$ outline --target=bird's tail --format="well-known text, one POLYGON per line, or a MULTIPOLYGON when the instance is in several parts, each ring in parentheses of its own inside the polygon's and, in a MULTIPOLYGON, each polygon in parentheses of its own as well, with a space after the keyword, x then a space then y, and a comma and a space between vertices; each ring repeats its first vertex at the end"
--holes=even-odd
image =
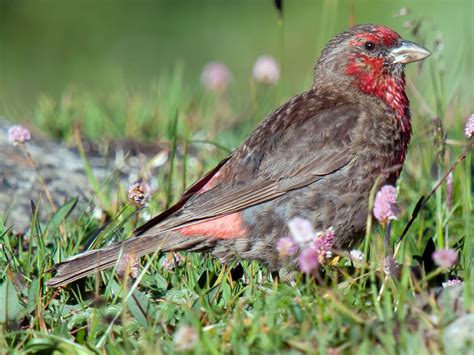
POLYGON ((135 237, 109 246, 102 249, 88 251, 78 255, 58 264, 54 265, 51 271, 56 271, 56 275, 47 282, 47 286, 54 287, 58 287, 102 270, 113 267, 121 256, 130 255, 137 258, 158 251, 162 252, 183 250, 198 251, 203 251, 209 248, 209 241, 201 237, 185 237, 176 232, 170 231, 157 235, 149 235, 141 237, 135 237))

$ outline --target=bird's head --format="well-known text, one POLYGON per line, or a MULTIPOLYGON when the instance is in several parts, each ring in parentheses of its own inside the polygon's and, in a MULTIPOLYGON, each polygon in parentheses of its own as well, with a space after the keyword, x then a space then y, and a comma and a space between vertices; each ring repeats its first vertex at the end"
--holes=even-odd
POLYGON ((315 77, 315 87, 326 86, 331 83, 341 88, 345 85, 356 88, 363 93, 376 96, 380 98, 400 115, 408 115, 408 100, 404 92, 405 82, 403 70, 405 64, 424 59, 431 54, 427 49, 413 42, 402 39, 399 34, 387 27, 379 25, 365 25, 355 26, 340 34, 330 41, 323 51, 321 57, 316 66, 315 77))

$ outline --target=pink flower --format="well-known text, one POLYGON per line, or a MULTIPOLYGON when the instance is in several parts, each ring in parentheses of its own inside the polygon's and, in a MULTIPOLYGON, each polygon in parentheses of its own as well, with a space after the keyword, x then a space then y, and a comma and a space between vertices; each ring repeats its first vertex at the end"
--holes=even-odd
POLYGON ((442 285, 443 288, 449 287, 461 284, 463 284, 463 282, 461 280, 457 279, 454 279, 450 280, 446 281, 448 282, 443 282, 442 285))
POLYGON ((143 207, 151 195, 151 188, 149 184, 142 182, 139 181, 131 185, 128 190, 128 194, 127 195, 129 200, 137 206, 139 207, 143 207))
POLYGON ((201 81, 204 87, 210 91, 215 92, 221 92, 225 90, 231 82, 232 76, 230 71, 224 63, 218 62, 209 62, 203 69, 201 76, 201 81))
POLYGON ((324 263, 325 259, 332 257, 332 250, 335 234, 332 228, 330 228, 325 231, 317 233, 307 247, 300 253, 299 260, 300 269, 302 272, 309 273, 313 270, 319 266, 317 265, 324 263))
POLYGON ((442 268, 449 268, 453 266, 457 261, 457 252, 453 249, 444 249, 436 251, 432 254, 432 256, 433 260, 437 266, 441 267, 442 268))
POLYGON ((465 126, 465 135, 469 138, 471 138, 474 134, 474 114, 471 114, 468 118, 468 120, 465 126))
POLYGON ((301 252, 299 258, 299 262, 300 270, 305 273, 309 273, 318 267, 319 264, 318 255, 317 251, 312 247, 308 247, 301 252))
POLYGON ((256 81, 266 85, 275 85, 278 81, 280 77, 280 69, 278 64, 276 60, 271 56, 265 55, 258 58, 255 63, 253 69, 253 76, 256 81))
POLYGON ((117 272, 120 274, 124 274, 128 270, 130 274, 133 278, 137 278, 139 273, 139 264, 138 259, 134 257, 134 255, 133 255, 129 253, 122 255, 122 258, 118 261, 117 266, 117 272))
POLYGON ((288 225, 291 235, 295 241, 301 246, 305 245, 309 242, 315 240, 315 232, 311 223, 306 219, 299 217, 294 217, 289 221, 288 225))
POLYGON ((8 131, 8 140, 12 145, 17 146, 18 144, 22 144, 30 140, 31 136, 30 131, 26 128, 22 126, 18 125, 13 125, 8 131))
POLYGON ((332 251, 335 235, 334 229, 330 228, 322 232, 315 233, 311 223, 306 219, 299 217, 293 217, 288 224, 288 226, 292 237, 281 238, 277 243, 277 249, 280 253, 280 256, 287 256, 296 253, 298 246, 302 251, 299 257, 300 269, 304 272, 309 272, 317 266, 317 264, 323 263, 326 259, 332 257, 332 251))
POLYGON ((313 246, 316 252, 319 263, 323 263, 326 258, 332 257, 332 253, 331 248, 332 250, 335 234, 335 233, 331 227, 325 231, 317 233, 315 241, 313 246))
POLYGON ((396 219, 400 212, 400 208, 397 204, 397 195, 395 187, 389 185, 385 185, 377 192, 374 203, 373 213, 376 218, 380 223, 385 224, 392 219, 396 219))
POLYGON ((364 256, 363 252, 359 250, 355 249, 354 249, 350 251, 350 259, 354 262, 363 262, 365 257, 364 256))
POLYGON ((163 269, 167 270, 168 271, 172 271, 175 267, 179 267, 183 264, 183 260, 182 256, 178 253, 177 253, 171 252, 173 253, 168 253, 168 254, 163 261, 162 264, 163 269))
POLYGON ((280 257, 285 257, 294 255, 297 251, 298 247, 292 237, 284 237, 279 239, 278 239, 276 244, 276 248, 279 253, 280 257))

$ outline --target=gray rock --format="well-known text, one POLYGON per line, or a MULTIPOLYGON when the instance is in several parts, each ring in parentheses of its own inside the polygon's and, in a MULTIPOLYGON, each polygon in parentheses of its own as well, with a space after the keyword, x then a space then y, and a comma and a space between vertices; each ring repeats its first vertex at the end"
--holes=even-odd
MULTIPOLYGON (((8 140, 8 130, 13 124, 4 119, 0 119, 0 222, 13 229, 16 233, 24 233, 30 226, 32 218, 31 199, 38 205, 40 221, 45 221, 51 214, 53 208, 47 196, 46 188, 52 198, 54 205, 59 206, 73 197, 78 197, 80 206, 76 210, 83 210, 94 194, 84 168, 84 164, 77 150, 69 147, 60 142, 53 142, 33 133, 31 141, 24 145, 16 146, 11 145, 8 140)), ((122 142, 101 153, 99 147, 92 144, 84 144, 87 151, 88 159, 97 180, 102 182, 113 173, 114 178, 110 184, 123 184, 125 188, 134 181, 142 177, 144 162, 157 160, 156 164, 150 168, 156 169, 166 161, 167 149, 157 144, 146 146, 128 142, 122 142)))
POLYGON ((474 314, 465 314, 454 321, 449 325, 445 328, 443 336, 444 349, 446 354, 474 354, 474 314))
POLYGON ((466 311, 464 305, 464 284, 457 284, 459 285, 449 286, 442 289, 437 296, 437 302, 440 309, 450 313, 450 314, 459 316, 465 314, 466 311))

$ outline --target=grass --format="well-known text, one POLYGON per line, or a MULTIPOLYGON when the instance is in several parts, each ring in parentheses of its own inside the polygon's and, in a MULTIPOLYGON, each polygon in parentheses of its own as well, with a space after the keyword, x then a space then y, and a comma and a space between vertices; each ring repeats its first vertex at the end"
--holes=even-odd
MULTIPOLYGON (((182 66, 178 65, 175 70, 142 92, 123 87, 99 96, 72 90, 65 92, 59 99, 44 96, 38 101, 33 118, 36 125, 52 136, 77 145, 77 136, 103 140, 130 137, 144 141, 159 141, 169 147, 168 163, 151 179, 158 187, 146 209, 138 210, 125 200, 125 186, 118 187, 111 179, 100 183, 90 174, 91 185, 96 192, 89 207, 82 210, 78 218, 71 218, 70 210, 78 208, 74 199, 58 207, 45 224, 33 217, 30 232, 19 236, 10 232, 8 221, 0 224, 0 317, 9 321, 0 323, 0 347, 4 352, 125 353, 175 353, 184 342, 173 338, 181 327, 190 326, 198 333, 199 340, 191 352, 215 354, 225 352, 244 354, 255 353, 408 353, 425 354, 452 352, 443 341, 444 329, 460 315, 450 307, 441 307, 435 300, 434 293, 440 281, 458 277, 464 279, 463 314, 474 310, 472 278, 473 243, 472 158, 470 154, 455 167, 452 208, 446 209, 445 184, 436 190, 401 242, 397 259, 403 266, 400 278, 385 277, 383 271, 383 228, 372 221, 362 247, 368 260, 363 265, 354 267, 343 256, 335 265, 325 267, 322 286, 300 274, 294 284, 282 283, 256 263, 244 261, 239 265, 223 265, 207 255, 183 253, 183 265, 167 271, 162 265, 167 255, 152 255, 142 259, 138 279, 117 276, 115 269, 73 284, 65 289, 47 289, 48 269, 57 261, 76 254, 91 243, 98 246, 129 237, 134 228, 175 201, 188 185, 216 163, 241 141, 261 118, 285 98, 278 88, 265 88, 250 84, 245 99, 233 92, 220 96, 194 92, 187 87, 182 66), (437 248, 454 247, 460 256, 458 265, 448 271, 429 269, 419 278, 412 277, 409 268, 418 264, 417 259, 432 242, 437 248), (97 202, 111 222, 104 227, 105 220, 92 217, 93 200, 97 202)), ((399 185, 399 199, 404 213, 391 225, 391 242, 395 245, 422 195, 427 196, 469 144, 463 133, 464 123, 472 104, 465 95, 447 94, 443 89, 442 57, 434 56, 423 70, 409 71, 409 95, 412 99, 414 135, 399 185), (434 116, 441 118, 443 134, 432 134, 434 116), (419 83, 432 90, 419 91, 419 83)), ((36 202, 36 210, 48 202, 44 199, 36 202)), ((150 174, 145 165, 142 174, 150 174)), ((431 257, 424 254, 425 263, 431 257)))

